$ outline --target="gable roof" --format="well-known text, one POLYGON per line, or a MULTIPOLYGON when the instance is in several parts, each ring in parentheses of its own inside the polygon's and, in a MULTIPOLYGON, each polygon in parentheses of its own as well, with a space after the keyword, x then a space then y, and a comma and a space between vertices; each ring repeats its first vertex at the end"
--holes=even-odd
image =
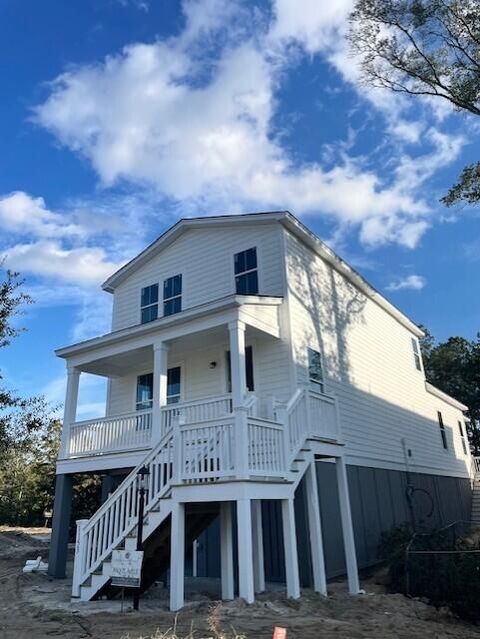
POLYGON ((154 256, 169 246, 184 233, 189 230, 197 228, 205 228, 229 225, 236 226, 251 224, 269 224, 276 221, 286 228, 294 235, 351 282, 368 297, 374 301, 418 337, 424 336, 423 331, 411 320, 370 284, 354 269, 350 266, 292 214, 288 211, 272 211, 234 215, 230 215, 190 218, 182 218, 166 231, 134 258, 114 273, 101 286, 106 291, 112 293, 117 286, 154 256))

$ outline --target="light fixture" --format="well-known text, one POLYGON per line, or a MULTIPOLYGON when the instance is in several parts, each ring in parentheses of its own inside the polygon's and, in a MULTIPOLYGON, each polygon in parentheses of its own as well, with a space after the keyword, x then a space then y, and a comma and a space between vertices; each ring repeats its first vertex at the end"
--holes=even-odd
POLYGON ((140 490, 144 490, 143 491, 147 490, 148 486, 148 478, 150 473, 148 467, 144 466, 139 469, 139 470, 137 474, 138 478, 138 483, 140 490))
POLYGON ((216 361, 212 361, 211 363, 210 361, 209 368, 211 369, 215 369, 217 365, 217 362, 216 361))

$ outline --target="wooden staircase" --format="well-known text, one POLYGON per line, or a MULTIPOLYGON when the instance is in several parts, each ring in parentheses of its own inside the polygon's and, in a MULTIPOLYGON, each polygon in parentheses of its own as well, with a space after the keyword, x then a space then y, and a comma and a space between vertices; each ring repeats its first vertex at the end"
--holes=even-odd
MULTIPOLYGON (((84 601, 92 600, 100 596, 115 597, 120 591, 110 583, 112 571, 111 558, 114 549, 137 550, 138 507, 137 486, 139 469, 148 468, 149 485, 146 498, 143 530, 144 570, 142 577, 142 590, 146 590, 164 575, 170 564, 171 522, 178 488, 209 486, 237 481, 234 451, 238 441, 232 416, 226 416, 213 420, 169 429, 164 436, 93 516, 90 520, 78 523, 72 595, 84 601)), ((246 424, 248 431, 245 452, 248 477, 245 481, 261 482, 265 485, 274 486, 280 482, 290 489, 291 496, 323 447, 333 445, 338 449, 340 443, 335 399, 299 390, 294 395, 287 406, 277 407, 273 421, 249 417, 246 424)), ((203 532, 218 514, 220 500, 196 504, 184 499, 186 506, 185 540, 187 547, 203 532)))

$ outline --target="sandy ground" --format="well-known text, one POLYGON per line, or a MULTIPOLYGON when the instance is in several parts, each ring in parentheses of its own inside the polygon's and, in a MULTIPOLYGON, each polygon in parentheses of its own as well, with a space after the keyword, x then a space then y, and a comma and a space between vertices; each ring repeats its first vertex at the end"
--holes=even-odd
MULTIPOLYGON (((70 601, 68 581, 51 580, 43 574, 23 574, 21 570, 27 558, 47 557, 48 537, 44 529, 9 529, 0 527, 0 639, 44 639, 58 636, 73 639, 88 637, 107 639, 148 637, 157 631, 164 632, 176 623, 178 637, 184 637, 194 626, 196 638, 216 636, 209 628, 214 598, 204 590, 219 588, 215 581, 189 581, 187 596, 190 603, 176 618, 167 608, 167 592, 159 586, 141 600, 141 611, 132 611, 129 601, 124 601, 123 610, 121 601, 104 601, 85 604, 70 601)), ((216 614, 222 627, 229 632, 232 628, 249 639, 271 639, 274 625, 287 627, 287 639, 343 638, 348 639, 387 639, 391 638, 430 639, 480 637, 480 627, 467 625, 457 620, 445 609, 438 610, 420 601, 386 593, 384 588, 371 579, 363 583, 368 594, 352 597, 347 595, 344 583, 331 583, 329 599, 325 599, 309 591, 304 592, 300 601, 288 601, 280 591, 260 596, 255 604, 248 606, 239 600, 219 606, 216 614)))

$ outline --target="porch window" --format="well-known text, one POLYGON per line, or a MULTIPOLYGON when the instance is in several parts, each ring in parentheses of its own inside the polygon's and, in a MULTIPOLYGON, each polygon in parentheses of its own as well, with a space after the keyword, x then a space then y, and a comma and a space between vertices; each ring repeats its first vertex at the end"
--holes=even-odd
POLYGON ((467 450, 465 433, 464 428, 461 421, 458 421, 458 427, 461 441, 462 445, 463 452, 466 456, 467 450))
POLYGON ((179 274, 164 280, 163 289, 163 312, 164 316, 168 316, 177 313, 181 312, 182 308, 181 300, 182 292, 182 275, 179 274))
POLYGON ((309 380, 313 390, 323 393, 324 389, 323 369, 321 355, 318 351, 308 348, 308 368, 309 380))
POLYGON ((148 286, 141 289, 141 323, 143 324, 158 319, 158 284, 154 284, 149 286, 148 286))
POLYGON ((148 373, 137 377, 136 402, 136 410, 144 410, 152 408, 153 400, 153 373, 148 373))
MULTIPOLYGON (((245 366, 246 378, 247 390, 251 392, 254 391, 254 382, 253 359, 253 352, 251 346, 245 346, 245 366)), ((226 356, 227 385, 227 392, 230 393, 232 392, 231 363, 230 351, 226 351, 226 356)))
POLYGON ((180 402, 181 396, 181 367, 178 366, 168 369, 167 374, 167 404, 172 404, 180 402))
POLYGON ((416 368, 420 371, 422 370, 421 359, 418 342, 413 336, 411 339, 413 351, 414 360, 416 368))
POLYGON ((437 413, 439 426, 442 440, 443 447, 444 449, 448 449, 448 445, 445 428, 443 421, 443 417, 441 412, 439 410, 437 413))
POLYGON ((235 277, 236 293, 240 295, 258 295, 258 278, 257 259, 256 248, 254 247, 238 253, 234 255, 234 265, 235 277))

